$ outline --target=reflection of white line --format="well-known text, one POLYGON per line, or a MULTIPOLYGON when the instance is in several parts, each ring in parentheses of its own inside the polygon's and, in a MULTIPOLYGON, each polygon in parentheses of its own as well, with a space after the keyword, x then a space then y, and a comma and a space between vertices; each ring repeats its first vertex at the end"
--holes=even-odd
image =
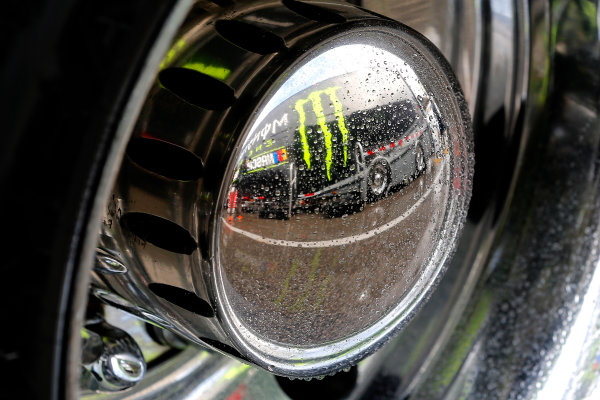
MULTIPOLYGON (((280 240, 269 238, 237 228, 230 224, 223 218, 222 219, 226 227, 235 232, 262 243, 271 245, 291 247, 318 248, 340 246, 371 238, 392 228, 405 219, 417 209, 422 204, 432 191, 434 186, 432 185, 413 205, 402 214, 393 220, 384 225, 364 233, 343 238, 319 241, 298 241, 280 240)), ((440 170, 432 182, 437 182, 442 169, 440 170)))

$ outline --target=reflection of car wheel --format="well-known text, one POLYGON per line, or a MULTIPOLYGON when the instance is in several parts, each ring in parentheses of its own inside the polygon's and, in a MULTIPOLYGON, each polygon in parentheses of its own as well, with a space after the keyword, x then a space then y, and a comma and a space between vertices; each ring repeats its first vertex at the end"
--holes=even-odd
POLYGON ((424 151, 421 144, 417 144, 416 148, 415 169, 415 177, 418 176, 424 172, 425 172, 426 168, 426 163, 424 151))
POLYGON ((385 194, 389 186, 390 180, 390 170, 387 161, 383 160, 377 160, 372 166, 369 171, 367 179, 368 198, 372 200, 380 198, 385 194))

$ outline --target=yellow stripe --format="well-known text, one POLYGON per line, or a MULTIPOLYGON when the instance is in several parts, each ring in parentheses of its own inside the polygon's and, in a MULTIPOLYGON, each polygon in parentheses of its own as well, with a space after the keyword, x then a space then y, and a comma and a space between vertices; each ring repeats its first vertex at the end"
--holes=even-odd
POLYGON ((314 112, 317 118, 317 122, 319 125, 323 133, 326 150, 326 167, 328 180, 331 180, 330 172, 332 160, 332 135, 328 128, 326 124, 326 120, 321 100, 321 94, 325 91, 315 91, 310 94, 309 98, 312 102, 314 112))
POLYGON ((287 293, 289 288, 290 282, 292 278, 295 274, 298 266, 298 262, 296 259, 292 264, 292 266, 284 282, 283 281, 282 289, 278 297, 274 302, 274 303, 279 304, 281 304, 287 293))
POLYGON ((308 99, 301 99, 296 102, 295 107, 298 114, 299 120, 299 132, 303 148, 303 158, 306 164, 308 169, 310 169, 310 150, 306 135, 306 116, 304 110, 304 104, 308 102, 308 99))
POLYGON ((225 80, 230 74, 231 70, 222 66, 208 65, 201 62, 189 62, 185 64, 184 63, 183 68, 192 69, 210 76, 217 79, 221 80, 225 80))
POLYGON ((344 166, 347 166, 347 157, 348 135, 348 130, 345 124, 345 120, 343 114, 343 107, 341 103, 337 97, 336 92, 339 87, 332 87, 325 89, 325 90, 332 102, 334 107, 334 114, 338 122, 338 126, 342 135, 342 141, 344 149, 344 166))
POLYGON ((339 87, 330 87, 323 90, 319 90, 311 92, 306 99, 300 99, 295 104, 295 108, 298 114, 299 120, 299 126, 298 130, 303 148, 303 158, 309 170, 311 166, 310 161, 311 161, 310 146, 306 134, 306 115, 304 109, 306 103, 311 102, 318 124, 323 134, 324 142, 326 149, 326 155, 325 159, 327 175, 328 180, 331 180, 332 150, 332 134, 328 127, 321 99, 321 94, 326 94, 329 98, 334 108, 334 114, 338 122, 338 126, 342 136, 342 142, 344 150, 344 166, 347 166, 348 152, 348 140, 349 132, 346 126, 343 111, 343 106, 337 97, 336 92, 339 87))

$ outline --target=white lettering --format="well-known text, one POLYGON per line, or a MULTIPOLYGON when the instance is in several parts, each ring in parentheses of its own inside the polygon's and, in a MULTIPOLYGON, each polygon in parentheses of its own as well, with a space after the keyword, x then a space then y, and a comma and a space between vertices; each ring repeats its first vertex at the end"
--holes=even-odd
POLYGON ((273 153, 269 153, 264 155, 257 157, 253 159, 248 162, 247 167, 248 171, 252 171, 259 168, 271 165, 275 163, 273 153))
POLYGON ((274 119, 272 125, 273 126, 272 133, 274 134, 276 133, 276 129, 279 127, 280 127, 285 124, 286 127, 288 124, 288 115, 289 114, 285 113, 280 120, 274 119))
POLYGON ((259 131, 251 135, 251 136, 245 144, 244 146, 243 153, 245 153, 253 146, 259 141, 264 142, 266 139, 268 134, 275 134, 277 129, 283 126, 288 126, 288 113, 284 113, 280 119, 275 118, 274 120, 270 122, 265 124, 259 131))

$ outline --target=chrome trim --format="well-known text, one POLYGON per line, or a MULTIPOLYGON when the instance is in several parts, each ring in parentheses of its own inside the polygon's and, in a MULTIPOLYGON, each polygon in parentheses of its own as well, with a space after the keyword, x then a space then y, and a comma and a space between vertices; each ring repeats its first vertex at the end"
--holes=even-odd
MULTIPOLYGON (((503 210, 494 224, 496 234, 485 262, 485 269, 451 338, 428 371, 426 367, 421 371, 426 378, 418 385, 405 391, 412 398, 593 398, 598 397, 598 375, 594 370, 597 359, 599 260, 598 170, 597 166, 599 131, 597 66, 600 59, 596 21, 598 17, 597 9, 590 4, 581 8, 575 2, 548 2, 515 2, 513 18, 516 37, 511 76, 512 88, 506 104, 514 104, 505 115, 507 143, 513 142, 519 151, 514 160, 514 174, 501 205, 503 210)), ((492 12, 492 28, 496 21, 492 12)))
MULTIPOLYGON (((460 248, 457 256, 469 262, 451 267, 430 303, 400 337, 362 363, 372 362, 361 387, 349 397, 360 398, 372 381, 385 376, 398 377, 402 382, 391 389, 397 399, 408 393, 411 398, 579 398, 585 396, 582 383, 589 385, 589 398, 597 397, 598 373, 591 371, 598 334, 599 302, 598 223, 599 219, 597 155, 598 141, 598 99, 591 97, 597 90, 598 41, 600 16, 594 3, 588 19, 578 20, 583 11, 572 10, 578 2, 550 1, 511 1, 512 15, 507 42, 513 45, 498 76, 480 72, 482 54, 502 48, 485 40, 482 32, 492 27, 494 38, 501 25, 490 12, 485 19, 481 8, 494 11, 498 6, 485 1, 456 2, 456 9, 471 10, 474 19, 436 18, 418 17, 409 23, 409 2, 365 1, 366 7, 409 24, 430 37, 452 62, 466 91, 471 111, 484 121, 483 115, 492 116, 494 109, 485 107, 485 96, 477 96, 481 87, 494 87, 487 81, 512 82, 512 87, 489 104, 506 105, 502 132, 511 138, 513 148, 523 149, 513 156, 515 178, 510 177, 502 195, 492 199, 502 210, 488 211, 466 227, 463 240, 471 244, 460 248), (557 87, 566 76, 556 76, 557 57, 563 68, 567 62, 582 69, 589 77, 578 91, 557 87), (454 45, 466 47, 476 74, 457 67, 460 51, 452 51, 454 45), (462 22, 460 29, 471 30, 473 36, 456 43, 457 20, 462 22), (554 114, 557 108, 566 107, 576 118, 554 114), (450 301, 456 305, 449 308, 440 292, 451 291, 450 301), (397 14, 387 7, 396 4, 404 8, 397 14), (413 354, 425 354, 418 361, 410 362, 413 354), (567 13, 577 24, 568 27, 567 13), (539 156, 546 164, 531 162, 539 156), (450 282, 460 282, 460 291, 450 282), (539 227, 527 221, 542 222, 539 227), (553 388, 554 381, 563 383, 553 388), (448 34, 436 36, 441 30, 448 34)), ((281 394, 268 374, 256 371, 256 385, 265 389, 262 398, 275 398, 281 394)), ((448 7, 431 1, 426 7, 437 7, 443 15, 448 7)), ((492 60, 502 60, 502 56, 492 54, 492 60)), ((418 10, 421 4, 411 3, 418 10)))
MULTIPOLYGON (((192 4, 193 0, 179 0, 174 3, 171 12, 157 34, 157 38, 149 51, 146 63, 130 95, 120 120, 102 172, 88 222, 84 230, 80 263, 73 278, 73 295, 70 300, 74 303, 70 309, 74 310, 70 320, 71 325, 69 333, 65 360, 66 364, 66 377, 65 392, 67 398, 78 398, 81 361, 81 343, 80 330, 83 325, 85 308, 89 294, 89 285, 91 278, 91 272, 96 252, 101 218, 111 189, 116 179, 118 171, 133 124, 137 118, 143 102, 158 70, 159 63, 188 12, 192 4)), ((58 374, 58 370, 53 373, 58 374)))
MULTIPOLYGON (((408 28, 343 3, 325 3, 347 22, 338 26, 299 16, 276 1, 244 3, 232 13, 207 3, 198 4, 161 64, 160 81, 166 72, 196 74, 226 91, 226 109, 210 110, 210 102, 197 107, 180 92, 157 82, 149 93, 134 130, 130 150, 135 141, 152 140, 154 145, 169 144, 169 151, 183 151, 208 173, 196 180, 166 177, 143 164, 144 159, 128 153, 105 209, 98 253, 111 254, 128 271, 120 274, 102 267, 95 270, 92 293, 103 301, 170 329, 186 339, 262 367, 280 375, 303 377, 325 375, 352 365, 384 344, 409 321, 430 295, 443 273, 460 233, 470 195, 473 169, 471 131, 466 104, 448 64, 432 45, 408 28), (389 164, 397 200, 378 192, 352 216, 354 233, 338 236, 344 229, 344 218, 323 218, 295 204, 297 213, 308 216, 303 223, 288 220, 280 236, 266 241, 272 254, 284 243, 293 242, 282 269, 291 269, 303 250, 328 252, 322 273, 334 277, 326 292, 330 305, 316 310, 291 311, 275 303, 267 290, 258 289, 248 297, 242 290, 255 284, 251 276, 245 282, 228 279, 243 266, 239 258, 225 261, 225 256, 237 254, 242 242, 257 237, 252 226, 232 241, 226 234, 226 205, 244 158, 251 163, 246 147, 262 144, 261 115, 290 106, 286 101, 297 94, 303 102, 312 101, 311 119, 325 118, 319 98, 305 81, 308 70, 312 84, 327 82, 331 90, 344 87, 336 103, 335 94, 328 94, 335 111, 327 117, 355 116, 357 125, 362 117, 367 128, 339 127, 341 137, 357 137, 360 131, 365 144, 379 140, 371 129, 380 128, 401 136, 372 149, 389 164), (261 42, 231 44, 236 33, 218 30, 251 20, 254 27, 278 33, 289 49, 286 54, 267 54, 243 50, 261 42), (229 71, 219 78, 184 66, 198 54, 228 61, 218 71, 229 71), (414 172, 416 142, 425 149, 432 174, 414 172), (330 239, 298 242, 292 231, 315 230, 315 222, 330 239), (405 252, 405 259, 392 257, 384 250, 369 258, 360 246, 365 244, 374 250, 393 244, 405 252), (242 314, 260 300, 273 307, 265 313, 254 308, 250 317, 242 314), (338 257, 352 247, 357 254, 336 269, 338 257), (305 86, 281 89, 286 75, 305 86), (371 68, 383 68, 384 78, 371 77, 371 68), (384 111, 388 124, 368 117, 384 111), (393 118, 407 118, 405 132, 399 122, 390 128, 393 118), (346 277, 362 275, 350 285, 346 277), (309 331, 319 325, 319 337, 309 331), (363 255, 368 265, 354 259, 363 255), (269 320, 262 325, 251 322, 263 319, 269 320), (361 304, 360 292, 369 296, 361 304), (402 222, 404 229, 391 229, 402 222), (353 62, 358 55, 364 63, 353 62), (364 308, 357 314, 354 305, 364 308)), ((268 248, 246 245, 255 269, 261 265, 268 248)), ((262 286, 285 286, 285 276, 262 275, 262 286)), ((279 115, 272 133, 286 135, 288 147, 294 147, 295 127, 275 133, 275 126, 281 126, 279 115)), ((361 177, 346 169, 339 174, 352 175, 362 191, 361 177)), ((313 175, 303 181, 312 184, 313 175)))

